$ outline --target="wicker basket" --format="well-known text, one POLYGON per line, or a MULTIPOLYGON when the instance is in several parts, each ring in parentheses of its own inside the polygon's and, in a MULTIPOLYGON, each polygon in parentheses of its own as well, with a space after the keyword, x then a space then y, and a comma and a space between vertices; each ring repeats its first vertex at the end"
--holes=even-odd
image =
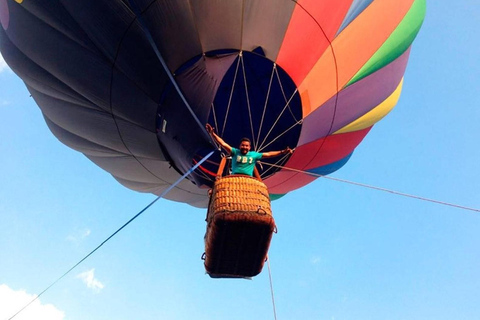
POLYGON ((205 238, 205 267, 208 274, 212 277, 252 277, 261 272, 266 258, 272 235, 275 229, 275 223, 272 215, 267 187, 260 181, 252 177, 237 175, 232 175, 220 178, 215 182, 207 216, 207 232, 205 238))
POLYGON ((239 212, 260 213, 272 215, 268 190, 264 183, 252 177, 239 175, 230 175, 216 180, 213 190, 212 200, 209 206, 209 213, 228 212, 239 212))

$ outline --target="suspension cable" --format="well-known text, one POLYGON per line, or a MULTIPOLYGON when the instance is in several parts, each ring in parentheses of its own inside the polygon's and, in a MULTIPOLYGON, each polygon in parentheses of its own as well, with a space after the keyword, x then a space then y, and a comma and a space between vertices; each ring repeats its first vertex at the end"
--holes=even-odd
POLYGON ((258 146, 259 150, 262 149, 263 145, 266 141, 268 137, 280 119, 287 108, 288 107, 289 107, 290 102, 293 98, 298 92, 298 89, 295 89, 288 101, 286 103, 280 114, 277 117, 275 121, 266 135, 263 140, 259 147, 258 146))
POLYGON ((124 224, 108 237, 94 249, 69 269, 65 273, 59 277, 41 292, 33 299, 8 319, 9 320, 14 318, 23 311, 27 308, 35 301, 38 299, 51 288, 73 270, 94 253, 107 242, 138 217, 149 208, 156 202, 163 197, 181 182, 185 178, 189 175, 195 170, 215 152, 211 151, 208 155, 203 158, 176 181, 166 189, 155 199, 149 204, 134 216, 124 224))
POLYGON ((459 205, 451 203, 423 197, 404 193, 384 188, 351 181, 347 180, 314 173, 312 172, 296 169, 284 166, 282 166, 260 161, 260 163, 299 173, 306 174, 311 176, 318 177, 345 183, 362 187, 386 192, 405 197, 412 198, 423 201, 430 202, 446 206, 454 207, 459 209, 477 212, 480 212, 480 209, 459 205))
MULTIPOLYGON (((283 86, 282 83, 280 76, 278 72, 278 70, 276 70, 276 74, 277 80, 279 84, 279 86, 281 90, 284 100, 286 101, 288 100, 283 86)), ((288 105, 288 109, 292 117, 295 121, 299 121, 298 120, 295 116, 291 109, 290 105, 288 105)))
MULTIPOLYGON (((274 63, 273 66, 266 95, 261 119, 257 135, 257 139, 255 143, 255 145, 258 145, 260 141, 260 137, 266 111, 269 99, 274 76, 276 69, 276 63, 274 63)), ((283 93, 283 89, 282 87, 282 91, 283 93)))
POLYGON ((245 65, 245 60, 244 62, 242 51, 240 55, 240 56, 242 68, 243 76, 245 91, 247 106, 249 117, 251 132, 252 136, 253 148, 256 149, 256 140, 254 135, 254 131, 252 117, 248 88, 246 76, 245 65))
POLYGON ((282 136, 295 127, 303 123, 303 119, 300 119, 300 120, 296 122, 279 134, 273 139, 268 142, 268 143, 264 145, 260 148, 257 150, 260 152, 269 146, 282 136))
POLYGON ((214 128, 215 128, 219 129, 216 115, 215 105, 212 101, 211 107, 214 121, 214 128))
MULTIPOLYGON (((280 166, 284 164, 288 158, 289 156, 288 154, 284 154, 286 155, 282 155, 278 160, 276 160, 274 164, 276 165, 280 165, 280 166)), ((262 168, 261 178, 267 176, 269 171, 273 171, 274 170, 274 166, 271 165, 268 169, 264 170, 262 164, 259 162, 258 162, 262 168)))
POLYGON ((235 89, 235 85, 238 72, 240 63, 240 56, 239 59, 238 58, 237 63, 234 76, 229 98, 228 102, 227 109, 224 119, 224 121, 221 133, 219 132, 220 135, 223 136, 225 130, 226 124, 229 114, 230 108, 234 90, 235 89))

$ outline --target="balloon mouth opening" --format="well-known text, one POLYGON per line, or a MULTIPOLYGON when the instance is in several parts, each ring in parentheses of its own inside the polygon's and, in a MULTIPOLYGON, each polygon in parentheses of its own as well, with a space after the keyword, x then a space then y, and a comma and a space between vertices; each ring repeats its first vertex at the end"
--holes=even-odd
MULTIPOLYGON (((251 52, 234 50, 219 50, 206 53, 205 56, 232 54, 236 56, 218 86, 208 117, 208 121, 222 138, 233 147, 239 148, 241 138, 246 137, 251 140, 251 149, 260 152, 264 152, 282 150, 288 147, 294 148, 298 142, 303 121, 301 98, 295 84, 289 75, 279 66, 274 62, 265 57, 260 47, 251 52)), ((288 159, 290 155, 273 158, 262 159, 263 164, 257 167, 263 179, 267 178, 277 172, 288 159)), ((216 173, 221 156, 221 152, 216 152, 208 162, 203 164, 200 169, 205 177, 205 184, 210 185, 208 181, 216 173)), ((193 159, 194 163, 210 150, 200 150, 193 159)))

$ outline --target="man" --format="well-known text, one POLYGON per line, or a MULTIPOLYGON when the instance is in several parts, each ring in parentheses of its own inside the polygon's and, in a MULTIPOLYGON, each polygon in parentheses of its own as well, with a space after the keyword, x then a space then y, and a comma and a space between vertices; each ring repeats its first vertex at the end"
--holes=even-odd
POLYGON ((206 127, 207 132, 211 135, 214 140, 221 145, 221 147, 227 151, 232 157, 232 174, 241 174, 251 176, 253 176, 253 172, 255 167, 255 163, 262 158, 266 158, 275 157, 280 155, 289 154, 293 153, 293 150, 288 147, 284 150, 261 153, 254 151, 250 151, 251 147, 251 141, 247 138, 242 138, 238 149, 232 147, 228 144, 220 137, 214 132, 214 130, 210 124, 207 124, 206 127))

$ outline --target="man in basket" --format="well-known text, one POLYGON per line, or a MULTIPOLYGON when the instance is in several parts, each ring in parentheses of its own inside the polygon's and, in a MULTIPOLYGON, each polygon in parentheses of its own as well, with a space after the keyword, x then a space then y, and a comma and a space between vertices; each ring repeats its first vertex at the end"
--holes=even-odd
POLYGON ((247 138, 242 138, 238 149, 233 147, 228 144, 220 137, 214 132, 214 128, 209 124, 206 124, 206 130, 212 137, 216 142, 232 156, 232 174, 241 174, 251 176, 253 176, 254 169, 255 167, 255 163, 262 158, 269 158, 287 154, 292 154, 293 150, 288 147, 286 149, 279 151, 273 151, 261 153, 255 151, 251 151, 251 141, 247 138))

